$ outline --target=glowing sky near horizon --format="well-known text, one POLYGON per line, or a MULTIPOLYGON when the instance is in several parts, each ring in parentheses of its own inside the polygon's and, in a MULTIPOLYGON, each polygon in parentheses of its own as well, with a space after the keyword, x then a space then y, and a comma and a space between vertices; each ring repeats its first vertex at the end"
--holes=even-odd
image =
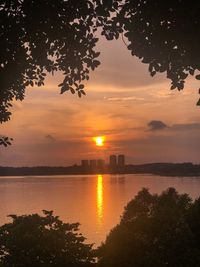
POLYGON ((60 95, 58 85, 62 81, 62 77, 59 73, 54 76, 49 76, 44 87, 27 88, 26 99, 22 102, 15 102, 12 109, 13 114, 10 121, 0 126, 0 134, 9 136, 14 138, 13 146, 6 148, 0 147, 0 165, 7 166, 28 166, 43 165, 58 166, 79 163, 81 159, 90 159, 98 157, 106 158, 113 153, 125 154, 128 162, 136 163, 155 162, 200 162, 200 108, 196 106, 198 95, 199 82, 192 78, 188 80, 182 92, 170 91, 170 82, 163 73, 151 78, 148 72, 148 66, 142 63, 136 58, 131 56, 121 40, 109 42, 102 39, 98 48, 101 52, 100 58, 101 64, 99 68, 90 75, 90 79, 86 85, 87 96, 80 99, 75 95, 68 93, 60 95), (95 146, 92 140, 93 136, 106 136, 106 146, 101 150, 95 146), (147 126, 153 121, 152 127, 147 126), (157 122, 163 122, 163 126, 157 122))

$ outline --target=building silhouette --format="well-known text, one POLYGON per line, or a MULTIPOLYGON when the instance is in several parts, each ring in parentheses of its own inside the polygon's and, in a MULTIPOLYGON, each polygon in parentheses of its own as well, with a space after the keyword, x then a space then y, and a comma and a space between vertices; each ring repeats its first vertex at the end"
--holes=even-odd
POLYGON ((97 166, 97 160, 94 159, 89 161, 90 163, 90 168, 96 168, 97 166))
POLYGON ((109 160, 109 162, 107 162, 103 159, 85 159, 81 160, 81 164, 80 166, 84 173, 88 171, 92 173, 103 172, 109 172, 114 173, 124 171, 125 167, 125 155, 121 154, 117 155, 112 154, 114 155, 110 155, 109 160))
POLYGON ((124 167, 125 165, 125 156, 123 154, 119 154, 121 155, 118 155, 118 159, 117 163, 118 167, 124 167))
POLYGON ((117 159, 116 155, 110 155, 110 158, 109 163, 110 167, 116 167, 117 165, 117 159))
POLYGON ((89 161, 87 160, 82 160, 81 162, 81 166, 85 168, 89 167, 89 161))

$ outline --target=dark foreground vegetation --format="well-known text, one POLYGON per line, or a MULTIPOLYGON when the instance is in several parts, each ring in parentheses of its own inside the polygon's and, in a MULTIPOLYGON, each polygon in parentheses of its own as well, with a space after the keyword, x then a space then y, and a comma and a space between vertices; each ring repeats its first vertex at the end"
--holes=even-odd
POLYGON ((117 167, 119 166, 113 167, 107 165, 100 167, 86 167, 77 165, 65 167, 50 167, 46 166, 30 167, 0 167, 0 176, 17 176, 40 175, 65 175, 69 174, 73 175, 84 174, 100 174, 98 173, 105 174, 151 174, 163 176, 200 176, 200 164, 184 163, 151 163, 149 164, 135 165, 129 164, 131 165, 126 165, 122 167, 117 167))
POLYGON ((63 223, 58 217, 54 216, 52 212, 44 211, 43 217, 37 214, 21 216, 11 215, 12 222, 4 225, 0 227, 0 267, 38 267, 42 266, 47 267, 85 267, 89 266, 108 267, 162 267, 166 266, 173 267, 200 267, 200 198, 193 202, 187 194, 178 194, 174 188, 169 188, 160 195, 151 195, 147 189, 141 190, 135 198, 129 202, 124 211, 119 224, 111 230, 104 243, 95 251, 92 246, 85 243, 85 238, 78 231, 78 223, 72 224, 63 223))
POLYGON ((145 189, 139 192, 137 196, 126 206, 120 222, 109 234, 105 242, 99 249, 99 265, 102 267, 162 267, 166 266, 173 267, 195 267, 200 266, 200 198, 193 203, 187 194, 178 194, 174 188, 170 188, 160 195, 152 195, 145 189))
POLYGON ((199 43, 200 37, 200 19, 199 15, 200 9, 199 1, 191 1, 175 0, 171 1, 145 0, 123 0, 81 0, 77 1, 71 0, 44 1, 32 0, 1 0, 0 5, 0 49, 0 123, 10 120, 12 100, 23 100, 27 86, 42 86, 45 82, 47 73, 54 73, 58 71, 63 74, 63 79, 59 85, 61 94, 66 92, 77 93, 80 97, 85 94, 84 88, 85 82, 90 76, 90 72, 96 69, 100 64, 99 57, 100 53, 96 47, 98 43, 97 31, 109 41, 121 38, 132 56, 136 56, 142 63, 148 64, 150 76, 163 72, 171 82, 171 89, 183 90, 186 78, 193 76, 200 81, 199 43))
POLYGON ((79 224, 77 223, 72 224, 64 223, 50 211, 43 211, 44 215, 42 216, 36 214, 21 216, 11 215, 12 222, 1 226, 0 231, 0 267, 38 267, 42 266, 47 267, 90 267, 94 261, 92 246, 84 243, 85 238, 80 234, 78 232, 78 228, 79 224))

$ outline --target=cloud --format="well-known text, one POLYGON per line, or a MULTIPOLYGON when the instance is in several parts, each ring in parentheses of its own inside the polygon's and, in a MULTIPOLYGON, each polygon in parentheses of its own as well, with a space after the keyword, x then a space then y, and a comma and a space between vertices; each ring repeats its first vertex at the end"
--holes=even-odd
POLYGON ((170 126, 166 124, 162 121, 158 120, 153 120, 149 122, 148 125, 150 131, 161 130, 168 128, 169 130, 174 131, 189 131, 200 130, 200 123, 197 122, 193 123, 174 124, 170 126))
POLYGON ((132 158, 130 162, 136 164, 136 163, 161 162, 190 162, 199 163, 199 157, 200 141, 198 137, 199 133, 196 131, 191 131, 189 135, 187 132, 182 131, 177 134, 174 130, 172 134, 167 134, 168 129, 165 134, 161 134, 157 135, 153 134, 146 136, 146 138, 141 138, 125 140, 117 140, 117 144, 122 147, 124 154, 132 158))
POLYGON ((52 135, 46 135, 45 137, 48 141, 53 142, 57 141, 56 140, 52 135))
POLYGON ((168 127, 165 123, 159 120, 153 120, 149 122, 148 125, 150 131, 162 130, 168 127))
POLYGON ((126 101, 139 101, 137 100, 142 101, 145 99, 141 97, 132 96, 128 96, 126 97, 107 97, 103 98, 106 99, 108 101, 120 101, 118 102, 123 101, 121 102, 126 101))

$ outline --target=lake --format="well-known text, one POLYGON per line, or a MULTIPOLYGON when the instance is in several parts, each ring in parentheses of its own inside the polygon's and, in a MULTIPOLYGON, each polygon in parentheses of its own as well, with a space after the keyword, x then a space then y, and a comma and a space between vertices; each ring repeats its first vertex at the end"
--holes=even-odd
POLYGON ((10 221, 7 215, 12 214, 22 214, 41 213, 42 210, 53 210, 55 215, 58 215, 64 222, 81 222, 80 230, 87 239, 87 242, 93 243, 97 246, 104 240, 110 229, 118 223, 124 207, 143 187, 149 188, 151 193, 159 193, 170 187, 175 187, 181 193, 188 193, 193 198, 200 196, 200 178, 184 178, 162 177, 151 175, 137 175, 132 174, 128 175, 91 175, 69 176, 51 176, 19 177, 0 177, 0 224, 10 221))

